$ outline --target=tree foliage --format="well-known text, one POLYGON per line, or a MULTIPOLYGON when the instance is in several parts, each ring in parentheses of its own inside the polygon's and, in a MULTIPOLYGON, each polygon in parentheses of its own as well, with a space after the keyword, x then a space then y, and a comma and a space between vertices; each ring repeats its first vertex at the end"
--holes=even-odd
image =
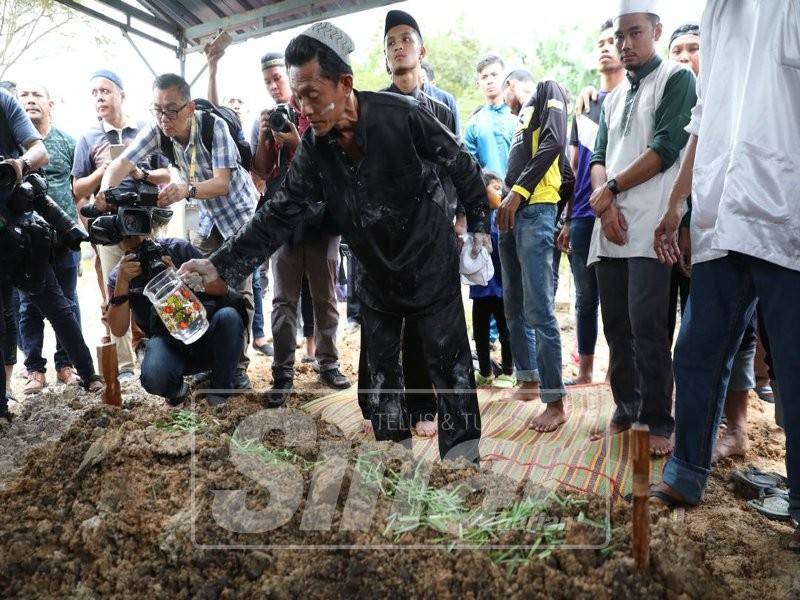
POLYGON ((75 12, 52 0, 0 0, 2 11, 0 15, 0 80, 4 79, 9 68, 25 54, 35 50, 35 45, 46 36, 58 33, 68 23, 77 17, 75 12))

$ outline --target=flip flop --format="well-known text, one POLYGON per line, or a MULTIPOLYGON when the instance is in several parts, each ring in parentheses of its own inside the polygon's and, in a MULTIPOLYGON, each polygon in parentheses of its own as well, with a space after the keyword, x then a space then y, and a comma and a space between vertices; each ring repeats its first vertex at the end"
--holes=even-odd
POLYGON ((756 499, 782 491, 788 488, 788 483, 787 478, 776 472, 765 472, 758 469, 752 465, 744 469, 736 470, 731 473, 731 478, 738 492, 744 497, 750 499, 756 499))
POLYGON ((748 506, 770 519, 778 521, 790 521, 788 492, 778 492, 780 493, 766 495, 760 498, 747 501, 748 506))
POLYGON ((649 498, 654 498, 662 502, 667 508, 671 509, 676 508, 691 507, 696 505, 680 500, 661 490, 655 489, 651 487, 649 491, 649 498))

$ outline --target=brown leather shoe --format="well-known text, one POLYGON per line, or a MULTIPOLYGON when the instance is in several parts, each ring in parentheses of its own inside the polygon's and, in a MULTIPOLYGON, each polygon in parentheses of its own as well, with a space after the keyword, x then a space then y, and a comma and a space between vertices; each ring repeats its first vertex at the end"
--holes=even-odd
POLYGON ((72 367, 63 367, 57 370, 57 378, 58 382, 68 385, 75 385, 79 383, 79 379, 74 368, 72 367))
POLYGON ((36 394, 42 391, 46 385, 45 375, 46 374, 34 371, 30 371, 27 378, 27 381, 24 387, 24 393, 27 395, 36 394))

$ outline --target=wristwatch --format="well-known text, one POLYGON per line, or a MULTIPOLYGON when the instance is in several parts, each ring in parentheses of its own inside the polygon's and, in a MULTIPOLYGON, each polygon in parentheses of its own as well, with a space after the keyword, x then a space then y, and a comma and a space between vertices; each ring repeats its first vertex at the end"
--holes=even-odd
POLYGON ((607 188, 613 193, 616 195, 620 193, 619 187, 618 186, 617 181, 615 178, 611 178, 613 179, 608 180, 606 184, 607 188))
POLYGON ((141 168, 142 176, 140 180, 140 181, 144 183, 148 183, 149 181, 150 173, 148 170, 142 169, 141 168))
POLYGON ((22 165, 21 169, 22 177, 24 177, 29 174, 32 170, 32 162, 27 158, 22 158, 21 161, 22 165))
POLYGON ((187 196, 188 199, 195 199, 197 194, 197 190, 196 186, 192 185, 189 188, 187 196))

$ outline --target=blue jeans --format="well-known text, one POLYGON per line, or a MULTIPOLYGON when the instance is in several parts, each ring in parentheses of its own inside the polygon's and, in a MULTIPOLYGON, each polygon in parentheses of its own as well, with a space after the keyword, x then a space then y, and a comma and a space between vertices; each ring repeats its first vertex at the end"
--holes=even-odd
POLYGON ((573 218, 570 228, 570 243, 571 247, 570 264, 575 283, 576 293, 576 322, 578 351, 579 355, 594 355, 598 331, 598 314, 599 298, 597 278, 594 266, 587 266, 590 244, 595 221, 594 217, 573 218))
POLYGON ((253 340, 264 337, 263 295, 263 291, 260 274, 260 267, 253 272, 253 291, 254 313, 252 327, 253 340))
POLYGON ((517 212, 515 226, 512 231, 501 233, 499 243, 502 270, 505 311, 511 338, 512 353, 517 370, 517 378, 521 381, 533 381, 535 364, 541 377, 541 397, 544 404, 560 400, 565 393, 562 376, 560 329, 555 315, 554 296, 553 260, 556 206, 552 204, 531 204, 522 208, 517 212), (535 332, 535 346, 530 345, 526 327, 535 332))
POLYGON ((800 365, 800 321, 796 316, 800 302, 800 273, 756 258, 733 253, 727 257, 693 265, 691 292, 675 350, 676 414, 675 451, 665 468, 663 480, 689 502, 700 503, 711 468, 711 461, 735 353, 739 349, 744 332, 754 313, 757 300, 770 341, 774 369, 783 401, 786 441, 786 463, 790 493, 790 513, 795 520, 800 520, 800 365))
MULTIPOLYGON (((27 294, 20 292, 20 311, 19 330, 22 349, 26 356, 25 367, 29 372, 34 371, 45 373, 47 360, 42 356, 44 337, 44 317, 41 312, 30 300, 27 294)), ((77 287, 80 253, 76 252, 68 252, 66 256, 52 267, 55 278, 79 325, 81 324, 81 318, 77 291, 77 287)), ((56 351, 54 357, 54 363, 56 370, 74 365, 57 337, 56 351)))
POLYGON ((211 370, 211 389, 220 390, 234 390, 234 377, 245 340, 245 325, 239 313, 233 307, 225 307, 217 311, 211 318, 207 332, 196 342, 188 346, 170 336, 162 335, 151 338, 146 345, 144 357, 142 361, 140 379, 143 387, 149 393, 168 398, 176 397, 181 391, 184 376, 211 370))

